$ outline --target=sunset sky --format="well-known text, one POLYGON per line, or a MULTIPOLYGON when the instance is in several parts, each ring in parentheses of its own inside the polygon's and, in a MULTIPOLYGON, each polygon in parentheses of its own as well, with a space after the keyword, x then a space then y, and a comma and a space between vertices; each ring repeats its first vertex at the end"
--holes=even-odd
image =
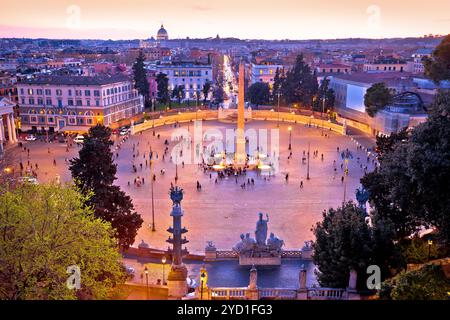
POLYGON ((450 0, 414 0, 404 1, 382 0, 200 0, 42 0, 23 0, 21 1, 2 1, 0 8, 0 37, 63 38, 77 39, 81 38, 116 39, 144 39, 155 35, 162 22, 168 32, 170 38, 197 38, 214 37, 218 34, 222 37, 236 37, 244 39, 296 39, 366 37, 370 38, 420 36, 427 34, 450 34, 450 0))

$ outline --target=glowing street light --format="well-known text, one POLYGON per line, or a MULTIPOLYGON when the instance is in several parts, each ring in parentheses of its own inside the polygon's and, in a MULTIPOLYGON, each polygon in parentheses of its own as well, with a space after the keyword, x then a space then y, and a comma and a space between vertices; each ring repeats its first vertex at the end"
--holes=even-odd
POLYGON ((288 127, 289 133, 289 149, 291 152, 292 148, 291 145, 292 131, 292 127, 290 126, 288 127))
POLYGON ((161 261, 163 266, 163 273, 162 280, 162 284, 165 285, 165 270, 166 258, 167 257, 163 256, 161 261))
POLYGON ((147 298, 148 300, 149 290, 148 292, 149 288, 148 279, 148 274, 149 272, 147 266, 146 266, 144 270, 144 271, 146 278, 146 284, 147 294, 147 298))

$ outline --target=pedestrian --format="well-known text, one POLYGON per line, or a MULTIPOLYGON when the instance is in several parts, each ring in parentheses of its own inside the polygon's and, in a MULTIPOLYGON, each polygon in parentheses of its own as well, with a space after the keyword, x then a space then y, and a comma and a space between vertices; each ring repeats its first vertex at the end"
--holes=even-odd
POLYGON ((302 190, 303 186, 303 181, 301 181, 300 183, 300 187, 302 190))
POLYGON ((57 160, 53 159, 53 165, 56 166, 56 161, 57 160))

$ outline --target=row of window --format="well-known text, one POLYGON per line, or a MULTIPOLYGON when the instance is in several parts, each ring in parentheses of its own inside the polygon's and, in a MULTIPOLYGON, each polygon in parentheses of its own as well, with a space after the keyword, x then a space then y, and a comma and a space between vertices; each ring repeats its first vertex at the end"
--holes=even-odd
MULTIPOLYGON (((22 116, 22 122, 24 123, 37 124, 55 124, 55 119, 54 117, 34 116, 22 116)), ((90 125, 93 124, 93 118, 81 118, 69 117, 68 120, 69 124, 74 125, 76 124, 81 125, 86 124, 90 125)))
MULTIPOLYGON (((53 106, 53 101, 51 98, 47 98, 46 97, 45 102, 43 98, 37 98, 35 101, 35 98, 29 98, 28 101, 28 105, 40 105, 53 106)), ((80 99, 75 100, 75 102, 72 98, 67 100, 67 105, 70 106, 83 106, 83 101, 80 99)), ((59 108, 63 107, 63 100, 61 99, 57 99, 57 104, 56 104, 59 108)), ((88 106, 91 106, 91 100, 86 99, 88 100, 85 100, 86 104, 84 105, 88 106)), ((95 102, 95 106, 100 107, 100 100, 96 99, 95 102)), ((22 105, 25 105, 27 100, 25 98, 21 98, 21 101, 22 105)))
POLYGON ((129 91, 131 90, 131 85, 123 85, 125 86, 121 86, 108 89, 104 90, 103 91, 103 95, 109 95, 116 94, 129 91))
MULTIPOLYGON (((52 89, 36 89, 30 88, 26 90, 27 94, 31 96, 36 94, 37 95, 41 96, 45 94, 47 96, 51 96, 52 94, 52 89)), ((68 96, 72 96, 73 94, 76 96, 82 96, 83 94, 83 90, 76 90, 68 89, 67 92, 68 96)), ((63 92, 62 89, 55 89, 55 94, 58 96, 62 96, 63 92)), ((91 96, 91 90, 84 90, 84 96, 88 97, 91 96)), ((93 96, 99 97, 100 95, 100 90, 93 90, 93 96)), ((24 88, 20 88, 20 94, 25 96, 25 92, 24 88)))
MULTIPOLYGON (((189 71, 183 70, 166 70, 162 72, 168 75, 168 76, 181 77, 200 77, 202 76, 202 72, 201 70, 197 70, 193 71, 194 70, 189 71)), ((209 71, 204 71, 204 76, 208 76, 209 75, 209 71)))

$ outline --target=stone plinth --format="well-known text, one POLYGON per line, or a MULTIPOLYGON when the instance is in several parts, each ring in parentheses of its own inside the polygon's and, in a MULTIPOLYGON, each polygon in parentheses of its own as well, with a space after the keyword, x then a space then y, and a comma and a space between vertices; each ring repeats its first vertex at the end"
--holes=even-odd
POLYGON ((252 256, 246 256, 243 255, 239 256, 239 265, 244 266, 280 266, 281 264, 281 256, 256 257, 252 256))
POLYGON ((217 249, 215 248, 213 249, 205 250, 205 261, 215 261, 217 258, 217 249))
POLYGON ((181 299, 183 297, 188 293, 188 289, 186 280, 187 278, 187 268, 183 265, 172 265, 172 266, 167 279, 168 293, 169 298, 181 299))

